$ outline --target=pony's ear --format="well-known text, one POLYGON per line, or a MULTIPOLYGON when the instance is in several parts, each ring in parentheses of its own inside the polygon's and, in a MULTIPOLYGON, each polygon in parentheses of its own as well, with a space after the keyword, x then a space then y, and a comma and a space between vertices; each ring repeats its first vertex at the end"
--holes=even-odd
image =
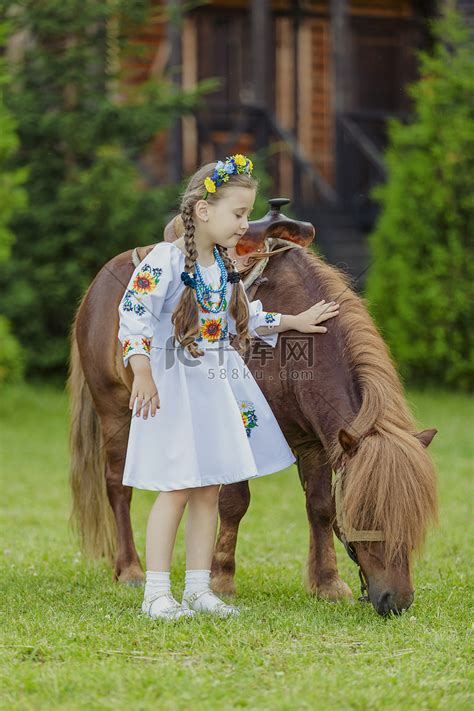
POLYGON ((169 221, 165 227, 164 232, 164 241, 173 242, 177 239, 181 237, 184 231, 184 227, 181 216, 179 213, 169 221))
POLYGON ((357 439, 344 429, 340 429, 338 433, 338 439, 341 446, 344 452, 348 452, 352 451, 355 447, 358 441, 357 439))
POLYGON ((434 428, 430 428, 432 429, 427 429, 413 435, 420 441, 426 449, 430 444, 435 435, 437 434, 438 430, 434 428))

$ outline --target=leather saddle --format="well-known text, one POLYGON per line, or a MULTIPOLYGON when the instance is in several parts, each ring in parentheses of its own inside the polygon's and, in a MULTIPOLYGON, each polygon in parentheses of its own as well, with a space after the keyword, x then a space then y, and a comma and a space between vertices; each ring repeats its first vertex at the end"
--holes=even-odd
MULTIPOLYGON (((315 228, 311 223, 295 220, 281 213, 281 207, 291 202, 286 198, 274 198, 269 200, 270 209, 264 217, 259 220, 249 222, 248 229, 235 248, 227 250, 242 278, 250 301, 258 286, 267 280, 262 274, 271 256, 289 249, 307 247, 312 243, 315 235, 315 228)), ((184 231, 184 226, 178 213, 166 226, 164 232, 164 241, 173 242, 181 237, 184 231)), ((133 250, 132 259, 136 267, 155 246, 151 245, 144 247, 137 247, 133 250)))

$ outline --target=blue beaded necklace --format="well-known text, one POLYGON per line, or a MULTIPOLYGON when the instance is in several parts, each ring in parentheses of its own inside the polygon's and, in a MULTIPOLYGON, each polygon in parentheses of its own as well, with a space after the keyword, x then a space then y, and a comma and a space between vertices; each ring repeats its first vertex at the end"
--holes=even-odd
POLYGON ((198 263, 195 264, 195 289, 197 301, 204 309, 213 313, 217 313, 221 310, 225 297, 227 289, 228 274, 223 260, 216 246, 214 246, 213 251, 214 257, 220 269, 220 282, 219 286, 216 290, 209 284, 205 282, 200 268, 198 263), (211 294, 220 294, 220 299, 215 303, 211 302, 211 294))

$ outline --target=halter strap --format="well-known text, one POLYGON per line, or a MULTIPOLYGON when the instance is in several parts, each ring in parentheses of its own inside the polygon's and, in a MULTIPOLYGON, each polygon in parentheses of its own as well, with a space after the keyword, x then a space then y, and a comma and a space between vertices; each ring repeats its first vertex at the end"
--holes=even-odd
POLYGON ((345 469, 339 469, 336 473, 334 478, 332 492, 335 499, 336 517, 338 527, 341 535, 347 542, 378 541, 385 541, 385 536, 380 530, 358 530, 346 526, 344 516, 342 504, 342 490, 343 478, 345 474, 345 469))

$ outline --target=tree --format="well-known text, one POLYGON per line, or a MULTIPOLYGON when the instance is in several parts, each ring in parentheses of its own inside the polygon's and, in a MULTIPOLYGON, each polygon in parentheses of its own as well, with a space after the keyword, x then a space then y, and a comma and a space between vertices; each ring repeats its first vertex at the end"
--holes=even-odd
POLYGON ((150 81, 120 97, 116 89, 122 85, 117 61, 110 61, 110 43, 121 54, 127 51, 133 29, 142 26, 153 3, 140 0, 99 1, 95 0, 27 0, 15 6, 14 29, 27 37, 24 55, 14 68, 14 81, 6 96, 9 108, 16 120, 21 144, 18 166, 29 168, 25 185, 30 209, 13 218, 12 227, 17 237, 17 245, 11 259, 0 267, 0 284, 5 292, 4 309, 14 326, 14 333, 26 348, 28 373, 66 372, 69 352, 68 333, 78 301, 101 266, 115 254, 137 245, 157 242, 178 195, 179 186, 150 186, 140 171, 140 157, 150 141, 180 116, 191 111, 210 84, 202 82, 194 91, 184 92, 167 79, 150 81))
POLYGON ((472 387, 474 376, 474 351, 472 338, 474 265, 473 245, 474 225, 474 48, 467 29, 458 13, 449 10, 443 17, 432 22, 435 43, 431 54, 420 52, 420 79, 408 89, 415 103, 414 120, 406 126, 394 119, 389 123, 389 145, 386 155, 389 177, 387 183, 376 188, 373 194, 382 205, 381 216, 369 240, 374 262, 367 283, 367 293, 374 315, 386 337, 402 374, 411 382, 442 384, 465 389, 472 387))
MULTIPOLYGON (((26 194, 22 187, 26 177, 26 169, 14 168, 13 161, 18 149, 18 139, 15 120, 7 108, 4 101, 4 94, 10 80, 5 60, 0 58, 0 262, 6 262, 11 256, 11 250, 14 240, 10 225, 15 215, 24 208, 26 201, 26 194)), ((22 377, 24 369, 24 358, 19 342, 12 334, 9 322, 3 313, 0 316, 0 383, 10 380, 17 380, 22 377)), ((8 23, 0 23, 0 37, 6 35, 8 23)))

